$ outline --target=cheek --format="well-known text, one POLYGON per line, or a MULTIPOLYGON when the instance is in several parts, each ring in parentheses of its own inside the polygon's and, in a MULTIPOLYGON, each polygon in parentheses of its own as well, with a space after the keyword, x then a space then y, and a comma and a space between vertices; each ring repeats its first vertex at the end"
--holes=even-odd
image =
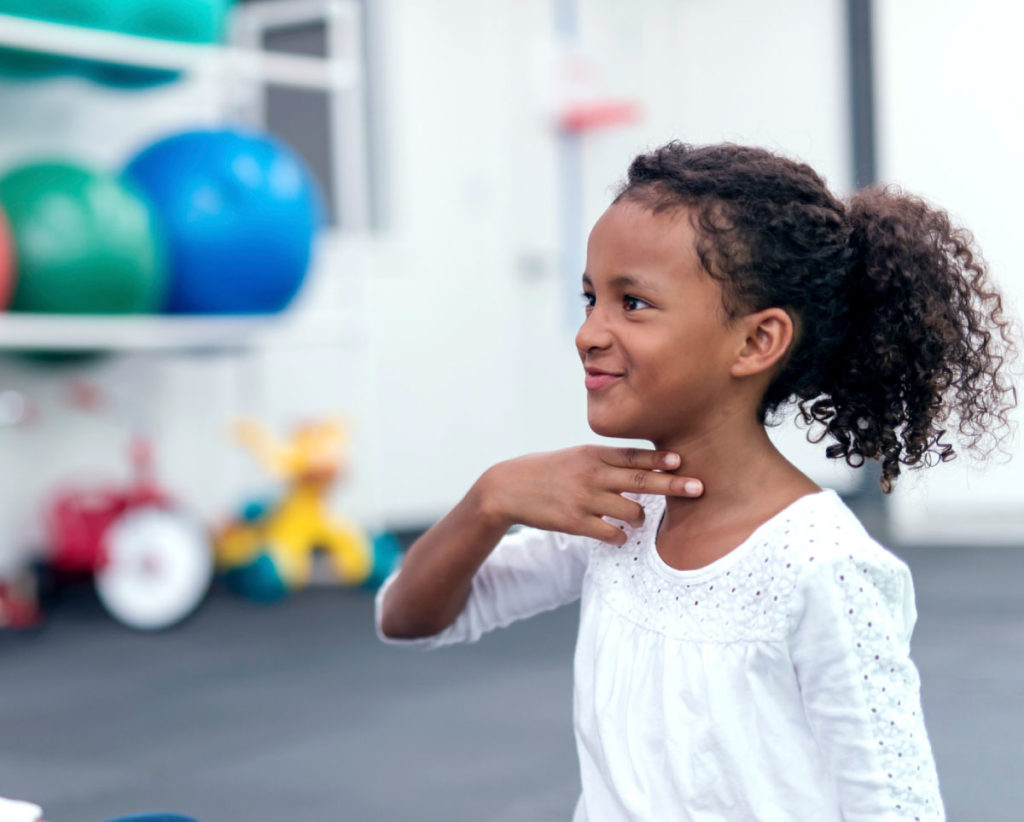
POLYGON ((716 338, 702 330, 690 337, 675 340, 673 346, 660 357, 661 366, 652 369, 645 375, 649 386, 656 391, 670 393, 678 397, 680 391, 700 394, 702 390, 718 383, 728 372, 723 355, 724 348, 716 338))

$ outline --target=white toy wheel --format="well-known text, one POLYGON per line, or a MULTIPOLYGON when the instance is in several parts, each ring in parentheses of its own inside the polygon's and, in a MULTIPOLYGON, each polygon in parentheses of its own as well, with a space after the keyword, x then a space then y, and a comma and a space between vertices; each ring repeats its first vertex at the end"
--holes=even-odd
POLYGON ((189 616, 198 606, 208 590, 213 574, 212 550, 208 536, 199 524, 178 512, 154 507, 132 509, 114 522, 103 535, 107 563, 97 572, 95 583, 102 604, 115 619, 131 628, 149 630, 168 628, 189 616))

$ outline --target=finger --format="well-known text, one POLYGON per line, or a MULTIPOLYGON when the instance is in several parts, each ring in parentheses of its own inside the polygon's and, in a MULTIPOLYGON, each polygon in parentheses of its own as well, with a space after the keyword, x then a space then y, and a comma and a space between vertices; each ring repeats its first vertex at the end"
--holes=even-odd
POLYGON ((681 463, 681 457, 674 452, 635 448, 619 448, 607 447, 601 458, 608 464, 617 467, 652 470, 650 469, 671 470, 679 467, 681 463))
POLYGON ((643 507, 638 503, 613 492, 601 495, 597 504, 600 509, 597 513, 601 516, 607 516, 626 523, 634 528, 642 525, 645 519, 645 513, 643 507))
POLYGON ((609 477, 611 489, 621 493, 628 492, 632 493, 655 494, 688 497, 698 497, 704 492, 703 483, 698 479, 691 477, 683 477, 661 472, 639 469, 618 469, 609 477))
POLYGON ((609 522, 596 515, 581 516, 570 525, 564 528, 564 532, 584 537, 587 537, 618 546, 625 544, 627 538, 623 528, 609 522))
POLYGON ((620 546, 625 544, 627 537, 623 529, 604 520, 598 517, 595 517, 587 522, 585 535, 609 544, 620 546))

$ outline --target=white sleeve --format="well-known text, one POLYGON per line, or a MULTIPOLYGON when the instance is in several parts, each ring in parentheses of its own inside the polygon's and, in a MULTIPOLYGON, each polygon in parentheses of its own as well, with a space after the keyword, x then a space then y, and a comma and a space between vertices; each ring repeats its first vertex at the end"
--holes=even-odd
POLYGON ((910 639, 917 617, 912 580, 908 566, 887 552, 869 560, 847 559, 826 562, 806 575, 799 585, 791 652, 809 724, 834 778, 844 822, 939 822, 945 818, 935 765, 921 710, 919 674, 909 655, 910 639))
POLYGON ((504 537, 480 567, 473 579, 470 595, 463 610, 450 626, 436 635, 418 639, 395 639, 387 637, 381 631, 382 606, 388 587, 402 570, 396 570, 381 587, 376 596, 375 618, 377 635, 384 642, 428 649, 461 642, 475 642, 486 632, 574 601, 579 598, 589 555, 590 539, 530 528, 523 528, 504 537))
POLYGON ((18 800, 13 800, 0 797, 0 822, 40 822, 42 818, 42 809, 37 804, 18 800))

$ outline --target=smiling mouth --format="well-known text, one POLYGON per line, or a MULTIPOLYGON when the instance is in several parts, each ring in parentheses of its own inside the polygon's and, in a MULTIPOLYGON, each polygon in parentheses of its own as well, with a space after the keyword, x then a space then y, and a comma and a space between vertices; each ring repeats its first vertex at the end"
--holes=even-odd
POLYGON ((623 375, 596 371, 587 371, 585 378, 585 386, 588 391, 598 391, 621 379, 623 375))

